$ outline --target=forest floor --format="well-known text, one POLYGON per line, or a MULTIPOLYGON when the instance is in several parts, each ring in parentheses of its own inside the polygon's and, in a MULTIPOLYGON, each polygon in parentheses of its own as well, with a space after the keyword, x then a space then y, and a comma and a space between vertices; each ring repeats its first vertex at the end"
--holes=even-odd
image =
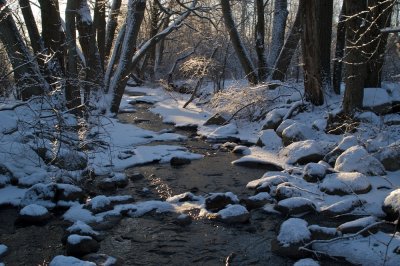
MULTIPOLYGON (((400 201, 396 191, 400 185, 399 170, 388 171, 378 159, 382 148, 397 150, 400 137, 399 114, 391 114, 378 116, 371 112, 361 114, 353 133, 327 134, 328 113, 334 113, 340 98, 332 96, 323 107, 313 108, 303 102, 299 87, 284 87, 268 93, 263 86, 245 91, 237 84, 210 100, 207 91, 186 108, 181 108, 189 96, 150 87, 127 88, 118 120, 106 117, 92 133, 108 144, 103 149, 88 153, 88 164, 94 172, 89 183, 81 181, 82 171, 37 166, 33 157, 24 161, 20 150, 14 156, 21 156, 18 163, 15 157, 10 163, 10 133, 14 127, 13 116, 22 121, 22 115, 9 112, 3 118, 2 169, 3 186, 0 190, 0 258, 7 265, 52 265, 94 265, 113 265, 118 262, 127 265, 195 264, 200 265, 289 265, 302 258, 296 265, 342 265, 349 263, 368 265, 398 265, 400 261, 400 237, 382 209, 388 195, 397 195, 392 206, 395 211, 400 201), (88 240, 87 235, 99 242, 90 252, 104 255, 76 254, 88 240), (33 226, 25 218, 45 216, 40 206, 45 206, 52 216, 33 226), (224 119, 216 119, 209 125, 203 126, 217 111, 224 119), (79 187, 83 188, 85 202, 80 202, 79 187), (272 122, 280 125, 285 124, 286 128, 270 126, 272 122)), ((375 94, 373 102, 365 105, 382 105, 385 96, 375 94)), ((25 149, 22 143, 13 136, 13 149, 25 149)))

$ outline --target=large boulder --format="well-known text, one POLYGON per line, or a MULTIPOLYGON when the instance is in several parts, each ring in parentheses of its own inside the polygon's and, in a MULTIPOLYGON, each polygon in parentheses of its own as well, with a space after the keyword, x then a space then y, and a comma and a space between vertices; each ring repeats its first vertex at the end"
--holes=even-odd
POLYGON ((296 122, 284 129, 282 133, 282 140, 284 145, 286 146, 294 142, 307 140, 315 137, 315 132, 312 128, 300 123, 296 122))
POLYGON ((338 171, 347 172, 358 172, 367 175, 375 176, 382 175, 386 175, 385 170, 383 165, 376 158, 371 155, 361 146, 353 146, 344 152, 337 158, 334 169, 338 171))
POLYGON ((376 157, 383 165, 386 170, 391 171, 395 171, 400 170, 400 143, 395 143, 381 149, 376 153, 376 157))
POLYGON ((280 184, 276 187, 275 194, 275 198, 280 201, 286 199, 294 197, 301 197, 305 194, 303 190, 299 189, 299 187, 289 182, 285 182, 280 184))
POLYGON ((52 183, 48 184, 37 184, 28 189, 25 193, 24 196, 21 201, 21 206, 26 206, 31 204, 35 204, 43 206, 47 208, 54 208, 55 206, 55 199, 57 188, 56 184, 55 183, 52 183))
MULTIPOLYGON (((365 228, 374 224, 378 221, 376 217, 372 216, 369 216, 361 218, 348 222, 342 224, 337 227, 337 231, 341 232, 343 234, 352 234, 356 233, 365 228)), ((372 231, 374 228, 371 227, 368 231, 372 231)), ((366 232, 366 236, 370 233, 366 232)))
POLYGON ((400 189, 397 189, 393 191, 385 198, 382 208, 385 213, 388 216, 385 218, 391 221, 398 219, 398 218, 400 214, 400 189))
POLYGON ((368 179, 364 174, 353 172, 342 172, 340 173, 328 174, 325 178, 320 186, 320 190, 328 194, 333 195, 338 195, 361 194, 368 193, 371 189, 371 185, 368 179))
POLYGON ((243 223, 247 222, 250 218, 250 214, 247 209, 244 206, 237 204, 230 205, 232 204, 228 205, 217 213, 217 220, 221 221, 225 223, 232 224, 239 223, 243 223))
POLYGON ((278 136, 282 137, 282 134, 285 129, 292 125, 296 123, 297 122, 291 119, 285 119, 287 120, 283 120, 276 129, 277 130, 275 130, 278 135, 278 136))
POLYGON ((301 141, 293 143, 286 147, 280 151, 279 156, 284 158, 288 164, 306 164, 312 162, 317 162, 324 158, 324 157, 330 150, 333 144, 329 142, 324 142, 312 140, 304 140, 306 141, 301 141))
POLYGON ((351 135, 352 136, 348 136, 344 137, 338 145, 337 147, 336 147, 328 153, 325 156, 323 160, 333 166, 334 166, 337 158, 346 150, 354 146, 356 146, 358 145, 358 141, 356 137, 351 135))
POLYGON ((276 210, 286 215, 295 215, 307 213, 313 213, 317 211, 317 208, 314 203, 310 200, 306 198, 300 197, 292 197, 294 198, 289 198, 279 201, 277 205, 275 207, 276 210))
POLYGON ((348 214, 356 208, 361 206, 366 203, 366 201, 358 198, 349 198, 351 199, 346 199, 342 200, 330 205, 323 208, 321 208, 321 214, 328 216, 335 216, 344 214, 348 214))
POLYGON ((260 132, 260 136, 256 144, 261 147, 262 147, 267 150, 278 150, 283 147, 282 139, 278 136, 274 130, 270 129, 266 130, 264 130, 260 132))
POLYGON ((277 129, 277 128, 281 123, 285 114, 287 113, 287 109, 285 108, 277 108, 279 109, 275 109, 267 113, 266 117, 264 121, 264 125, 262 129, 265 130, 271 129, 273 130, 277 129))
POLYGON ((317 163, 308 163, 304 168, 304 173, 303 177, 307 182, 311 182, 314 183, 323 180, 327 172, 327 168, 325 165, 317 163))

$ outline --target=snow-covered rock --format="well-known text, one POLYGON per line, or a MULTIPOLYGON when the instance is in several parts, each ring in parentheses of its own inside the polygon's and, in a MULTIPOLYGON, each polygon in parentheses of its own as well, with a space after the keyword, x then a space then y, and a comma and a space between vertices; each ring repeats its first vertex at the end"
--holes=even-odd
POLYGON ((400 214, 400 189, 397 189, 393 191, 385 198, 382 208, 385 213, 386 213, 387 217, 385 217, 389 220, 394 220, 398 218, 400 214))
POLYGON ((318 225, 312 225, 308 226, 308 228, 310 231, 312 235, 312 238, 313 240, 318 239, 322 240, 329 239, 336 237, 340 234, 337 230, 336 228, 323 227, 318 225))
POLYGON ((293 264, 295 265, 292 266, 320 266, 319 262, 316 261, 310 258, 305 258, 300 260, 293 264))
POLYGON ((31 204, 36 204, 41 205, 47 208, 51 208, 55 207, 55 198, 57 189, 56 184, 52 183, 50 184, 37 184, 28 189, 25 194, 21 201, 21 205, 24 206, 31 204))
POLYGON ((277 130, 275 130, 278 135, 278 136, 282 137, 282 134, 285 129, 292 125, 296 123, 297 122, 291 119, 287 119, 283 121, 282 121, 276 129, 277 130))
POLYGON ((320 186, 320 190, 328 194, 337 195, 357 194, 361 194, 368 193, 371 189, 371 185, 368 179, 364 174, 353 172, 343 172, 339 173, 328 174, 325 178, 320 186))
POLYGON ((187 158, 181 157, 172 157, 170 161, 170 164, 173 166, 179 166, 186 165, 191 163, 191 160, 187 158))
POLYGON ((204 126, 215 125, 224 125, 227 121, 224 117, 224 116, 219 113, 216 113, 211 117, 203 124, 204 126))
POLYGON ((359 144, 357 138, 351 135, 352 136, 348 136, 344 137, 338 145, 337 147, 336 147, 331 151, 327 154, 325 156, 323 160, 333 166, 334 166, 335 163, 337 158, 346 150, 350 148, 359 144))
POLYGON ((323 142, 312 140, 304 140, 306 141, 301 141, 293 143, 286 147, 280 151, 279 156, 285 158, 286 162, 290 164, 306 164, 310 162, 317 162, 324 158, 324 157, 330 150, 333 144, 329 142, 323 142))
POLYGON ((238 145, 233 148, 232 153, 236 154, 245 155, 250 155, 251 153, 251 151, 249 147, 241 145, 238 145))
POLYGON ((296 186, 289 182, 285 182, 280 184, 276 187, 275 194, 275 198, 278 200, 282 200, 294 197, 302 197, 304 194, 304 192, 302 191, 296 186))
POLYGON ((192 219, 189 215, 185 214, 179 214, 181 215, 177 216, 174 222, 176 224, 182 226, 186 226, 191 224, 192 223, 192 219))
POLYGON ((334 169, 338 171, 347 172, 358 172, 367 175, 377 176, 378 175, 386 175, 384 167, 376 158, 371 155, 361 146, 353 146, 344 152, 337 158, 334 169))
POLYGON ((271 250, 279 255, 296 259, 302 258, 306 256, 306 252, 299 250, 299 248, 311 240, 311 233, 307 226, 309 225, 305 220, 297 218, 291 218, 282 223, 277 239, 271 242, 271 250))
POLYGON ((49 266, 67 266, 65 265, 72 266, 96 266, 96 264, 92 262, 80 260, 80 259, 71 256, 67 256, 59 255, 55 257, 54 257, 50 263, 49 266))
POLYGON ((358 198, 348 198, 350 199, 345 199, 337 202, 328 206, 321 208, 321 214, 323 214, 329 216, 333 216, 350 213, 352 211, 356 208, 361 206, 366 203, 366 201, 358 198))
POLYGON ((250 213, 248 211, 244 206, 237 204, 229 204, 223 209, 217 212, 217 219, 225 223, 231 224, 238 223, 243 223, 248 221, 250 217, 250 213))
POLYGON ((314 183, 322 180, 325 176, 327 172, 327 167, 324 165, 317 163, 308 163, 304 168, 304 174, 303 178, 308 182, 312 182, 314 183))
POLYGON ((282 172, 278 172, 272 171, 273 172, 268 172, 265 174, 260 178, 249 182, 246 186, 246 188, 251 189, 255 189, 261 185, 265 185, 269 187, 276 186, 284 182, 288 182, 291 177, 290 175, 282 172))
POLYGON ((87 224, 83 222, 78 220, 74 224, 67 228, 63 237, 62 238, 62 243, 66 245, 67 240, 70 235, 76 235, 87 236, 91 237, 97 241, 98 241, 102 240, 102 236, 99 232, 95 231, 92 227, 87 224))
POLYGON ((368 123, 375 126, 379 126, 380 125, 382 121, 381 118, 374 113, 372 112, 363 112, 358 114, 354 117, 357 119, 361 122, 368 123))
POLYGON ((83 236, 75 234, 71 234, 67 239, 66 247, 66 251, 67 255, 72 256, 80 257, 87 254, 96 252, 99 250, 100 246, 98 242, 91 237, 89 236, 83 236))
POLYGON ((292 197, 294 198, 289 198, 279 201, 277 205, 275 207, 276 210, 286 215, 295 215, 312 212, 316 212, 317 208, 314 203, 310 200, 306 198, 302 197, 292 197))
POLYGON ((85 169, 88 163, 88 159, 86 155, 84 153, 70 150, 62 149, 57 153, 57 158, 52 162, 60 168, 70 171, 79 170, 85 169))
MULTIPOLYGON (((376 217, 372 216, 368 216, 366 217, 361 218, 348 222, 344 223, 337 227, 337 230, 343 234, 347 234, 356 233, 361 230, 368 226, 375 224, 378 221, 376 217)), ((372 231, 374 229, 372 228, 368 230, 372 231)))
POLYGON ((319 119, 315 120, 312 124, 312 128, 318 131, 322 131, 321 132, 325 131, 325 130, 327 126, 327 120, 325 119, 319 119))
POLYGON ((286 146, 294 142, 307 140, 312 139, 315 137, 315 132, 312 128, 300 123, 296 122, 284 129, 282 133, 282 141, 285 146, 286 146))
POLYGON ((205 208, 209 211, 213 212, 217 212, 225 208, 227 205, 231 204, 235 204, 239 202, 239 200, 236 195, 231 192, 227 192, 225 193, 213 193, 205 199, 205 208))
POLYGON ((274 202, 274 200, 268 192, 261 192, 253 196, 251 196, 246 199, 242 199, 240 202, 244 204, 248 210, 250 210, 263 207, 266 204, 272 202, 274 202))
POLYGON ((257 143, 258 146, 262 147, 267 150, 278 150, 283 147, 282 139, 278 136, 274 130, 270 129, 266 130, 264 130, 260 132, 260 135, 258 140, 257 143))
POLYGON ((375 155, 378 160, 382 163, 386 170, 391 171, 395 171, 400 170, 400 145, 399 143, 395 143, 390 145, 379 150, 375 155))
POLYGON ((82 257, 82 259, 95 263, 96 265, 107 266, 119 266, 126 265, 123 261, 123 260, 117 257, 110 256, 106 254, 92 253, 90 254, 88 254, 82 257))
POLYGON ((60 183, 55 185, 57 190, 56 195, 57 196, 56 200, 58 201, 62 200, 63 201, 75 201, 82 202, 85 196, 85 195, 82 189, 74 185, 68 184, 62 184, 60 183))
POLYGON ((238 133, 238 129, 236 125, 231 123, 217 128, 212 132, 210 134, 206 135, 207 138, 212 140, 216 140, 231 139, 229 138, 233 135, 235 135, 238 133))
POLYGON ((190 192, 186 192, 184 193, 167 198, 166 201, 172 203, 178 203, 192 201, 200 201, 201 199, 201 197, 197 196, 190 192))
POLYGON ((51 215, 45 207, 35 204, 30 204, 21 209, 19 213, 18 220, 20 222, 27 224, 39 224, 43 223, 47 221, 51 218, 51 215))
POLYGON ((387 90, 382 88, 365 88, 364 91, 363 103, 363 107, 368 110, 372 111, 376 113, 381 114, 389 112, 392 108, 392 99, 387 90))
POLYGON ((0 258, 4 256, 5 256, 8 251, 8 247, 6 245, 2 244, 0 244, 0 258))
POLYGON ((6 186, 6 185, 11 183, 11 180, 13 177, 12 173, 9 170, 6 166, 0 163, 0 188, 2 188, 6 186))
POLYGON ((264 125, 262 129, 265 130, 271 129, 275 130, 281 123, 283 119, 287 112, 287 109, 285 108, 277 108, 279 109, 275 109, 267 113, 266 117, 264 121, 264 125))

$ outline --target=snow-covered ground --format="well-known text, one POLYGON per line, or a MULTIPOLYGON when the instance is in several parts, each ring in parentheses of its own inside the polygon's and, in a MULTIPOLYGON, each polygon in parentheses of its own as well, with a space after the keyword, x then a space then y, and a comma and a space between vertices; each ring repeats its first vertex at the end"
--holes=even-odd
MULTIPOLYGON (((314 212, 327 217, 348 214, 371 217, 378 223, 387 216, 382 207, 388 195, 400 187, 398 162, 389 160, 399 155, 400 121, 395 114, 377 115, 369 111, 357 115, 359 123, 352 125, 350 121, 346 121, 348 129, 354 125, 357 129, 355 133, 327 134, 328 116, 338 111, 341 100, 339 96, 333 95, 326 97, 326 104, 320 107, 314 107, 303 101, 301 86, 297 84, 282 86, 270 91, 264 86, 245 88, 240 84, 231 83, 231 87, 210 99, 207 92, 211 87, 204 89, 201 97, 186 108, 182 107, 190 96, 166 91, 160 88, 127 88, 128 92, 144 92, 146 96, 124 96, 121 109, 132 110, 131 102, 147 102, 153 104, 151 111, 162 116, 164 122, 180 127, 197 126, 198 134, 213 142, 222 143, 227 140, 240 141, 247 145, 254 143, 250 148, 240 147, 245 156, 231 163, 239 165, 259 163, 279 171, 267 171, 265 175, 251 182, 242 189, 256 190, 256 196, 248 197, 249 201, 268 202, 263 209, 274 213, 278 211, 288 216, 299 217, 308 212, 314 212), (225 123, 204 126, 205 122, 217 112, 225 119, 225 123)), ((83 173, 89 169, 94 171, 96 175, 108 175, 117 180, 125 168, 151 162, 168 163, 173 157, 186 158, 192 160, 201 159, 202 155, 192 153, 184 147, 167 145, 145 146, 153 141, 178 141, 186 138, 180 134, 148 131, 130 124, 123 124, 113 118, 98 116, 96 123, 77 132, 53 130, 61 126, 74 128, 78 123, 69 113, 61 114, 56 120, 50 111, 43 111, 43 102, 33 102, 13 108, 4 104, 0 108, 0 164, 0 205, 11 205, 22 208, 21 214, 42 214, 56 206, 70 207, 62 217, 85 231, 91 231, 87 224, 102 222, 109 217, 123 214, 132 217, 140 216, 150 211, 183 213, 187 209, 198 208, 202 217, 216 217, 222 220, 240 216, 243 221, 248 219, 249 212, 232 193, 221 194, 231 202, 216 212, 207 209, 207 202, 214 200, 215 195, 178 195, 165 201, 126 202, 130 197, 98 196, 87 202, 82 202, 78 196, 70 196, 79 192, 77 186, 53 185, 57 183, 79 184, 83 173), (81 150, 76 150, 81 140, 89 140, 81 150), (65 198, 56 198, 61 190, 65 198), (63 159, 56 162, 57 155, 63 159), (189 196, 190 200, 180 200, 189 196)), ((338 226, 334 231, 341 233, 336 238, 311 244, 306 248, 333 256, 343 256, 353 263, 367 265, 400 265, 400 237, 399 233, 379 232, 365 237, 355 232, 341 234, 349 225, 338 226)), ((301 240, 305 246, 311 240, 311 230, 306 221, 296 218, 289 218, 282 226, 277 239, 286 247, 301 240)), ((367 89, 365 107, 375 112, 394 98, 400 88, 388 83, 384 89, 374 91, 367 89)), ((79 265, 92 265, 69 257, 58 256, 49 265, 62 265, 67 262, 79 265)), ((399 198, 393 198, 388 201, 395 210, 400 210, 399 198)), ((370 224, 356 223, 351 226, 364 228, 370 224)), ((302 261, 297 265, 309 265, 314 262, 302 261)))

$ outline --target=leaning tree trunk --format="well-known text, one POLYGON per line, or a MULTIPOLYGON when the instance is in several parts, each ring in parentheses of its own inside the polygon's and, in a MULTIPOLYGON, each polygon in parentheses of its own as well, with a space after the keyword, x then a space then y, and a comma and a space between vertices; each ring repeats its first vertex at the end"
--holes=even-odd
POLYGON ((79 40, 81 48, 85 58, 86 64, 86 73, 85 94, 85 101, 86 103, 89 99, 90 92, 98 93, 103 87, 104 76, 103 73, 102 63, 96 43, 93 24, 91 17, 90 10, 88 5, 87 0, 76 0, 78 3, 78 8, 76 16, 77 26, 79 34, 79 40))
POLYGON ((371 58, 367 65, 367 74, 365 82, 365 87, 381 87, 382 75, 382 70, 384 62, 384 56, 386 48, 388 36, 388 33, 381 33, 379 30, 390 26, 392 12, 395 1, 393 0, 370 0, 368 3, 371 11, 367 19, 370 28, 367 34, 373 35, 372 43, 368 45, 368 52, 371 58))
POLYGON ((64 33, 62 29, 58 0, 39 0, 41 13, 42 32, 42 36, 44 43, 45 47, 48 48, 50 52, 55 53, 54 56, 58 61, 63 71, 64 69, 64 55, 63 46, 65 42, 65 38, 64 33))
POLYGON ((294 23, 291 30, 277 59, 275 64, 271 78, 273 80, 277 80, 284 81, 286 72, 289 67, 290 63, 299 43, 301 34, 301 19, 304 7, 304 2, 300 1, 298 9, 294 23))
POLYGON ((95 4, 94 19, 94 28, 96 33, 98 49, 101 60, 101 65, 104 69, 105 50, 106 28, 106 0, 96 0, 95 4))
POLYGON ((233 19, 231 8, 229 0, 221 0, 221 4, 223 16, 225 24, 230 36, 233 47, 244 71, 248 80, 252 84, 258 84, 258 77, 254 66, 253 65, 249 55, 240 37, 236 26, 233 19))
POLYGON ((346 25, 346 48, 344 60, 346 67, 345 80, 346 88, 343 100, 343 112, 348 115, 353 115, 355 111, 362 108, 364 90, 364 86, 367 70, 368 55, 364 53, 365 51, 364 45, 366 45, 366 31, 368 31, 365 22, 365 13, 367 9, 367 0, 360 0, 356 1, 350 0, 346 0, 346 12, 347 16, 346 25))
POLYGON ((274 66, 277 59, 282 48, 284 44, 286 27, 287 17, 289 13, 287 9, 287 0, 275 0, 273 23, 272 36, 271 45, 267 62, 268 66, 274 66))
POLYGON ((78 6, 79 6, 76 0, 68 0, 65 13, 66 42, 67 46, 67 63, 66 74, 67 78, 66 91, 66 95, 67 107, 72 110, 74 110, 74 113, 78 113, 78 108, 81 104, 80 89, 78 77, 77 62, 77 58, 76 31, 76 15, 78 6))
MULTIPOLYGON (((44 44, 38 30, 32 10, 30 3, 30 0, 19 0, 19 4, 22 12, 26 28, 27 28, 28 33, 31 44, 32 49, 35 55, 38 55, 44 51, 44 44)), ((40 65, 44 65, 44 63, 43 58, 39 58, 38 62, 40 65)))
POLYGON ((110 12, 109 13, 107 26, 106 30, 105 41, 105 49, 104 53, 106 58, 110 56, 112 45, 114 39, 115 31, 117 27, 118 23, 118 17, 121 5, 121 0, 113 0, 110 12))
POLYGON ((342 78, 342 68, 343 64, 342 61, 344 53, 345 42, 346 38, 346 27, 345 23, 346 15, 345 11, 346 9, 346 1, 344 1, 341 10, 337 27, 337 33, 334 64, 333 65, 333 89, 335 93, 339 95, 340 93, 340 89, 342 78))
POLYGON ((320 40, 319 15, 320 5, 319 0, 299 0, 302 1, 307 1, 307 8, 304 9, 302 20, 303 29, 302 34, 302 47, 304 67, 303 65, 304 73, 304 87, 306 99, 315 105, 322 105, 324 101, 322 88, 321 73, 321 47, 319 46, 320 40))
POLYGON ((121 54, 118 66, 112 79, 110 83, 110 92, 114 93, 111 105, 110 111, 113 113, 118 113, 119 107, 129 75, 132 66, 131 60, 135 52, 136 48, 136 42, 140 27, 144 17, 144 13, 146 6, 146 0, 130 0, 128 4, 128 14, 125 22, 126 26, 126 30, 122 46, 121 54))
POLYGON ((256 0, 257 21, 256 25, 255 36, 256 50, 258 61, 258 74, 260 81, 265 81, 267 77, 267 65, 265 55, 265 29, 264 6, 264 1, 262 0, 256 0))
POLYGON ((0 40, 3 44, 6 50, 12 66, 17 87, 17 97, 25 101, 35 95, 41 95, 50 88, 47 83, 43 78, 39 70, 39 67, 26 46, 13 19, 11 11, 7 6, 0 11, 0 40))

